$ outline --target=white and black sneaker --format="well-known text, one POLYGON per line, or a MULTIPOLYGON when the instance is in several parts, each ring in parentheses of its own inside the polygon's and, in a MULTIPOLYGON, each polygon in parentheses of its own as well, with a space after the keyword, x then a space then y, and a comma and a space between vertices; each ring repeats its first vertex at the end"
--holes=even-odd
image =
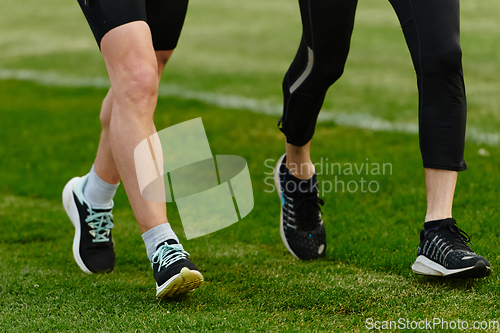
POLYGON ((204 280, 196 265, 188 259, 189 254, 183 249, 182 245, 178 244, 175 240, 170 239, 159 245, 151 258, 151 262, 156 282, 156 297, 160 298, 165 297, 170 297, 185 294, 199 287, 204 280))
POLYGON ((287 190, 284 178, 286 172, 285 153, 277 162, 274 172, 275 185, 281 200, 280 233, 283 241, 286 247, 292 255, 301 260, 308 260, 317 259, 325 256, 326 248, 326 233, 321 216, 321 212, 320 205, 324 205, 323 200, 318 197, 317 187, 312 191, 301 191, 296 188, 292 191, 287 190))
POLYGON ((108 208, 93 208, 85 199, 83 193, 83 189, 87 181, 88 176, 72 178, 63 189, 63 204, 67 214, 75 228, 75 232, 73 244, 73 254, 76 262, 81 269, 87 273, 110 272, 114 269, 115 261, 114 243, 113 243, 111 231, 113 224, 112 206, 108 208))
POLYGON ((431 276, 441 276, 465 278, 478 278, 490 275, 490 264, 487 259, 474 253, 466 243, 470 243, 470 237, 463 231, 457 227, 456 222, 453 218, 443 219, 437 228, 429 230, 422 230, 420 236, 420 241, 417 258, 412 267, 413 272, 417 274, 431 276))

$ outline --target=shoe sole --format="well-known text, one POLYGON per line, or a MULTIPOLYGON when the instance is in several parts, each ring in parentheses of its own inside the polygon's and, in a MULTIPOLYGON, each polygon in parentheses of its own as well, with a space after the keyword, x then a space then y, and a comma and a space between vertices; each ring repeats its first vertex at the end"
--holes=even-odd
POLYGON ((280 218, 280 233, 282 240, 284 244, 288 250, 296 259, 301 260, 293 251, 289 245, 286 238, 284 233, 283 222, 283 200, 281 187, 279 177, 279 168, 286 154, 283 154, 278 161, 275 167, 274 172, 274 178, 276 189, 277 192, 280 199, 280 204, 281 202, 280 209, 281 207, 280 218))
POLYGON ((489 275, 491 271, 490 267, 486 265, 483 261, 478 261, 474 266, 457 269, 447 269, 441 265, 433 261, 422 255, 419 255, 416 260, 412 266, 412 271, 417 274, 421 275, 430 276, 452 277, 461 278, 478 278, 485 277, 489 275))
POLYGON ((200 272, 195 270, 191 270, 187 267, 183 267, 180 272, 180 273, 172 277, 159 288, 157 284, 157 293, 156 297, 160 298, 167 297, 172 297, 184 294, 186 294, 200 286, 204 280, 203 276, 200 272))
POLYGON ((73 255, 76 262, 82 271, 88 274, 93 274, 86 266, 81 258, 79 251, 80 246, 81 230, 80 219, 77 207, 74 201, 74 195, 73 188, 75 183, 81 179, 81 177, 74 177, 66 184, 64 188, 62 197, 63 205, 68 216, 75 228, 75 234, 73 242, 73 255))

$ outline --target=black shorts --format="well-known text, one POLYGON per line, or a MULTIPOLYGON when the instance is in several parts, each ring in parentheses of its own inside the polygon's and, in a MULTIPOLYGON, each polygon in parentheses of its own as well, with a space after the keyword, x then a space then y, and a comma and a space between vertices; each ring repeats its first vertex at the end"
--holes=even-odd
POLYGON ((152 35, 154 50, 172 50, 176 47, 180 35, 187 11, 188 0, 78 0, 80 5, 99 46, 104 35, 111 30, 121 25, 135 21, 144 21, 149 25, 152 35))

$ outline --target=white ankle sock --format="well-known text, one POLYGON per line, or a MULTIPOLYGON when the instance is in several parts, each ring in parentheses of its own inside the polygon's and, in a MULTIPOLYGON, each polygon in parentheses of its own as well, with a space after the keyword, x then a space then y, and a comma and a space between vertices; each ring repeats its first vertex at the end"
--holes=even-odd
POLYGON ((178 239, 168 222, 159 225, 145 232, 142 236, 146 246, 148 258, 151 260, 151 258, 156 251, 156 247, 163 242, 168 241, 166 240, 172 239, 179 243, 178 239))
POLYGON ((101 179, 96 173, 93 165, 91 170, 88 175, 88 179, 86 184, 84 188, 84 196, 85 198, 93 208, 107 208, 111 206, 113 198, 120 184, 110 184, 101 179))

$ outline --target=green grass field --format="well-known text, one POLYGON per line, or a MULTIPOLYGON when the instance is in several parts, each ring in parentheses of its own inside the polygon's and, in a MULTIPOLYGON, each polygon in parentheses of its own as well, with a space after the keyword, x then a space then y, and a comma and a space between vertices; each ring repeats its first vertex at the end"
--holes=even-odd
MULTIPOLYGON (((69 178, 87 173, 93 161, 100 131, 98 118, 100 103, 106 93, 104 64, 76 2, 26 0, 21 3, 0 2, 0 152, 0 331, 86 332, 151 331, 184 332, 238 331, 367 332, 366 320, 417 320, 439 318, 449 321, 466 320, 472 329, 474 321, 500 320, 499 238, 500 140, 500 61, 500 2, 493 0, 462 1, 462 40, 469 108, 468 139, 465 156, 470 170, 460 174, 454 209, 460 227, 471 236, 474 250, 491 260, 493 275, 483 280, 454 280, 417 277, 409 269, 416 255, 418 236, 425 213, 425 190, 417 136, 398 129, 416 125, 417 96, 413 69, 398 22, 388 2, 368 0, 360 2, 350 57, 344 77, 329 91, 324 112, 335 120, 319 122, 314 141, 313 160, 328 160, 333 163, 391 163, 393 174, 364 176, 365 180, 377 182, 380 187, 377 193, 326 193, 323 214, 328 236, 327 258, 313 262, 298 262, 288 253, 279 236, 279 198, 271 191, 268 166, 283 153, 283 136, 276 126, 281 99, 280 82, 296 50, 301 33, 297 2, 279 1, 192 0, 181 42, 167 69, 155 119, 158 129, 201 116, 214 154, 232 154, 244 157, 249 165, 256 207, 245 219, 221 231, 182 243, 207 280, 196 292, 174 300, 155 300, 154 281, 137 225, 122 186, 116 196, 114 236, 118 263, 113 274, 87 276, 74 263, 71 248, 74 230, 60 202, 62 188, 69 178), (396 125, 385 131, 374 131, 366 124, 358 126, 356 119, 396 125)), ((360 181, 360 176, 322 175, 322 181, 360 181)), ((174 204, 168 204, 169 220, 178 230, 181 223, 174 204)))

